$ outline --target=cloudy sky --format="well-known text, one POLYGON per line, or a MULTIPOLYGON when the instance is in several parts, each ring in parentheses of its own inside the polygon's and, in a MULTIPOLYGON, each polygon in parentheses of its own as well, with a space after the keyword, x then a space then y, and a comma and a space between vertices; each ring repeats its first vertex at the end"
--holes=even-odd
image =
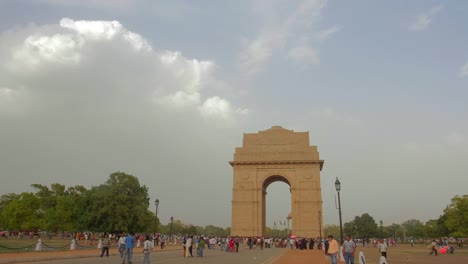
MULTIPOLYGON (((160 219, 167 224, 171 216, 192 224, 230 226, 232 169, 227 162, 233 158, 234 148, 241 146, 243 133, 265 130, 276 124, 297 131, 309 131, 311 145, 317 145, 325 165, 321 175, 325 224, 338 224, 338 213, 335 207, 334 181, 338 176, 342 183, 342 201, 344 222, 366 212, 387 225, 412 218, 424 221, 438 217, 453 196, 465 194, 468 181, 468 48, 467 22, 468 1, 331 1, 308 0, 298 1, 262 0, 247 1, 109 0, 0 0, 0 194, 29 191, 32 183, 94 186, 104 183, 112 172, 123 171, 137 176, 142 184, 148 186, 151 199, 160 198, 160 219)), ((269 226, 285 218, 290 209, 290 196, 287 184, 277 182, 268 187, 267 221, 269 226)))

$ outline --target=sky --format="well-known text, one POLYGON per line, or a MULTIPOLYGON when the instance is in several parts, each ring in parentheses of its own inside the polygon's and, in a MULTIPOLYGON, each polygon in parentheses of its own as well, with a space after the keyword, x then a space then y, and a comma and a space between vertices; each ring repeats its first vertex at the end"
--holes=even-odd
MULTIPOLYGON (((427 220, 438 218, 454 196, 465 194, 468 183, 468 46, 468 1, 389 1, 359 0, 355 1, 283 0, 222 1, 140 0, 0 0, 0 194, 34 191, 29 185, 59 183, 67 186, 82 185, 88 188, 104 183, 112 172, 121 171, 137 176, 141 184, 148 187, 152 211, 156 197, 160 200, 158 215, 163 223, 168 223, 171 216, 191 224, 229 226, 231 221, 232 160, 235 147, 241 147, 243 133, 255 133, 277 125, 299 132, 309 131, 311 145, 316 145, 325 163, 321 175, 324 225, 339 223, 334 182, 337 176, 342 184, 341 197, 344 223, 365 212, 387 225, 411 219, 427 220)), ((267 188, 267 225, 271 227, 285 218, 291 209, 289 187, 278 181, 267 188)))

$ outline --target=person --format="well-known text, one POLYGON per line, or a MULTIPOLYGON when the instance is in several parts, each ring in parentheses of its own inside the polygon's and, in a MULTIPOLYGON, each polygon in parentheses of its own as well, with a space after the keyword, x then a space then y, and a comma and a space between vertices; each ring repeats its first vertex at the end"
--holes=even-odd
POLYGON ((439 255, 438 254, 438 246, 435 240, 432 240, 431 244, 430 245, 431 250, 430 254, 435 253, 435 256, 439 255))
POLYGON ((229 240, 229 252, 232 252, 230 253, 234 252, 234 239, 232 236, 229 240))
POLYGON ((187 238, 185 246, 186 250, 185 253, 185 257, 193 257, 192 250, 192 236, 191 236, 187 238))
POLYGON ((197 255, 200 257, 203 257, 203 252, 205 245, 205 241, 201 238, 200 237, 200 241, 199 241, 197 249, 198 253, 197 255))
POLYGON ((160 245, 161 251, 165 246, 166 239, 165 236, 162 236, 160 241, 160 245))
POLYGON ((129 264, 132 264, 132 260, 134 244, 135 240, 134 233, 129 233, 129 234, 125 239, 125 246, 126 250, 127 260, 129 264))
POLYGON ((120 257, 122 258, 124 254, 125 250, 125 237, 123 233, 122 233, 119 238, 118 242, 119 248, 120 257))
POLYGON ((351 239, 350 235, 346 235, 345 241, 343 243, 342 252, 344 256, 345 262, 347 264, 354 264, 354 258, 356 246, 355 242, 352 240, 351 239))
POLYGON ((152 244, 152 242, 150 240, 150 236, 148 235, 146 235, 146 239, 144 243, 144 250, 143 248, 144 257, 143 264, 150 264, 149 255, 151 250, 152 244))
POLYGON ((236 236, 236 238, 234 240, 236 251, 237 254, 239 250, 240 239, 239 236, 236 236))
POLYGON ((379 264, 388 264, 387 259, 383 256, 381 256, 379 260, 379 264))
POLYGON ((109 237, 104 234, 104 240, 102 242, 102 248, 100 257, 103 257, 104 253, 106 253, 106 257, 109 257, 109 253, 110 241, 109 237))
POLYGON ((36 243, 35 251, 42 251, 42 241, 39 235, 36 243))
POLYGON ((76 242, 75 238, 72 238, 70 248, 70 250, 76 250, 76 242))
POLYGON ((383 241, 381 240, 378 245, 377 248, 378 246, 379 251, 381 254, 381 256, 385 257, 387 260, 387 251, 388 247, 385 238, 383 241))
POLYGON ((338 249, 338 242, 334 239, 333 235, 329 235, 327 236, 328 246, 327 254, 330 258, 330 263, 333 264, 337 264, 337 255, 339 250, 338 249))

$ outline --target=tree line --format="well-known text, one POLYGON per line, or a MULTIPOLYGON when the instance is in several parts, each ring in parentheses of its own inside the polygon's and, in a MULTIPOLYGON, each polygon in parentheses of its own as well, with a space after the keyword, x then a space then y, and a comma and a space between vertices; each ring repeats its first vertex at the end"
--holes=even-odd
MULTIPOLYGON (((411 219, 399 224, 384 225, 380 221, 377 223, 374 218, 367 213, 360 216, 356 216, 353 220, 344 224, 343 229, 344 235, 348 234, 356 238, 434 238, 447 237, 464 238, 468 237, 468 195, 456 196, 451 199, 451 203, 444 209, 443 213, 439 218, 429 220, 425 222, 415 219, 411 219)), ((325 234, 331 234, 339 238, 339 227, 335 225, 329 225, 325 227, 325 234)))
MULTIPOLYGON (((150 199, 147 186, 141 185, 137 177, 121 172, 116 172, 111 174, 105 183, 88 189, 81 185, 69 187, 56 183, 52 183, 50 187, 38 184, 32 184, 34 192, 13 193, 5 194, 0 197, 0 229, 24 231, 77 232, 87 231, 98 232, 130 232, 151 233, 156 226, 161 233, 169 234, 171 224, 161 225, 154 213, 149 210, 150 199)), ((200 226, 186 225, 179 220, 175 220, 172 224, 172 234, 186 234, 227 235, 231 230, 213 226, 200 227, 200 226)))

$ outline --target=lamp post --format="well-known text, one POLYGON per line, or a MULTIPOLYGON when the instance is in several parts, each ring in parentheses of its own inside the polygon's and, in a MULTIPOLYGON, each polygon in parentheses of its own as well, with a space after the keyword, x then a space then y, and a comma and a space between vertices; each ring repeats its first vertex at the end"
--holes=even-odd
POLYGON ((156 199, 155 202, 155 219, 154 228, 154 232, 152 233, 156 234, 157 230, 157 219, 158 209, 159 203, 159 199, 156 199))
POLYGON ((384 221, 380 220, 380 224, 381 234, 381 239, 383 239, 383 222, 384 221))
POLYGON ((170 221, 171 219, 170 232, 170 236, 172 240, 173 225, 173 219, 174 219, 171 215, 170 221))
POLYGON ((321 224, 322 220, 322 216, 321 213, 322 215, 321 211, 318 211, 319 228, 319 237, 322 238, 322 222, 321 224))
POLYGON ((335 183, 335 187, 338 194, 338 205, 339 213, 340 231, 340 244, 344 243, 343 242, 343 233, 342 220, 341 203, 340 198, 341 184, 337 176, 335 183))

